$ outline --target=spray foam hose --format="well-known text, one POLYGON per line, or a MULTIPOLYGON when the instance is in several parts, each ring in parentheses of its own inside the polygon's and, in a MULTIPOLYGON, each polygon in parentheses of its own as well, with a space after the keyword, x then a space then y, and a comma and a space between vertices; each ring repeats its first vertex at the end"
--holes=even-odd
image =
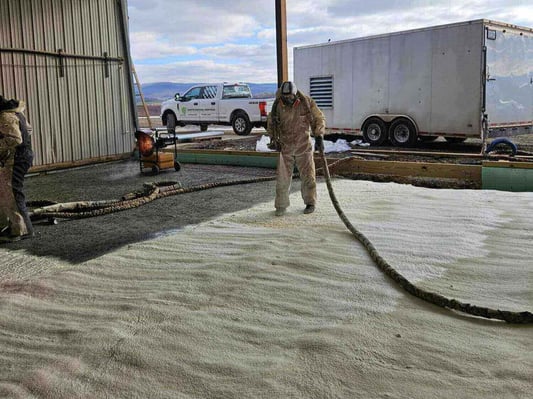
POLYGON ((353 226, 344 213, 340 206, 333 189, 328 166, 323 149, 320 152, 322 158, 324 174, 331 201, 340 218, 347 228, 352 234, 365 248, 379 269, 391 278, 408 292, 416 297, 438 306, 485 318, 502 320, 514 324, 529 324, 533 323, 533 313, 528 311, 516 312, 493 309, 469 304, 461 302, 455 299, 450 299, 441 295, 420 288, 413 284, 396 270, 379 254, 377 250, 367 237, 353 226))

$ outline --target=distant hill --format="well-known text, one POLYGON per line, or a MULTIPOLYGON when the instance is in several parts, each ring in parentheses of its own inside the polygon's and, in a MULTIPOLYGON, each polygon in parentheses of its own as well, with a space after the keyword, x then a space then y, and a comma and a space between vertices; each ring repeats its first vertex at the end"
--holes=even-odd
MULTIPOLYGON (((147 102, 160 102, 174 97, 176 93, 184 94, 190 87, 199 83, 185 83, 163 82, 158 82, 156 83, 151 83, 143 84, 142 87, 143 94, 147 102)), ((257 98, 265 98, 274 97, 277 89, 277 83, 248 83, 254 97, 257 98)))

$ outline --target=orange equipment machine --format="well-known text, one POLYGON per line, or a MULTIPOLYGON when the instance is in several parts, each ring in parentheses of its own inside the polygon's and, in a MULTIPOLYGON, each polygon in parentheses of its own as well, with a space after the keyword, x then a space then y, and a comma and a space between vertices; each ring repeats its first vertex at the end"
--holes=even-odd
POLYGON ((156 129, 155 131, 147 129, 135 131, 135 136, 139 150, 140 168, 141 173, 143 173, 145 169, 151 169, 153 174, 158 174, 163 169, 173 168, 177 171, 181 170, 181 166, 177 159, 177 140, 175 134, 165 133, 161 133, 156 129), (174 143, 174 154, 160 151, 163 148, 174 143))

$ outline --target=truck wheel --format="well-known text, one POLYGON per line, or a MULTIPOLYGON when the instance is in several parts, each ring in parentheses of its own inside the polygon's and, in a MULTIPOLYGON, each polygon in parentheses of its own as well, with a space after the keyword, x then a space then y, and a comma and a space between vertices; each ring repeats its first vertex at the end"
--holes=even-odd
POLYGON ((232 121, 232 125, 234 132, 238 135, 247 135, 251 132, 252 126, 247 115, 242 112, 238 112, 234 117, 232 121))
POLYGON ((175 129, 177 125, 177 120, 175 115, 171 112, 172 113, 167 114, 166 121, 166 126, 169 133, 175 133, 175 129))
POLYGON ((467 138, 459 137, 445 137, 445 139, 448 143, 455 144, 461 143, 465 141, 466 139, 467 138))
POLYGON ((379 146, 384 143, 387 138, 387 128, 384 122, 380 118, 373 117, 366 121, 363 127, 363 136, 365 141, 370 144, 379 146))
POLYGON ((203 132, 207 131, 208 127, 208 124, 200 124, 200 130, 203 132))
POLYGON ((417 140, 417 133, 416 128, 413 123, 409 120, 404 118, 400 118, 393 121, 390 126, 389 131, 389 136, 391 143, 395 146, 402 147, 406 147, 415 145, 417 140))

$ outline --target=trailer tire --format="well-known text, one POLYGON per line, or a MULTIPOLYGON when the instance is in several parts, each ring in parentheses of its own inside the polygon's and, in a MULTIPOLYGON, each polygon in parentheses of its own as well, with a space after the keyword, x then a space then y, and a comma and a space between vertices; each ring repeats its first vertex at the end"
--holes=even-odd
POLYGON ((363 137, 366 142, 372 145, 378 146, 382 144, 387 140, 388 136, 387 127, 384 121, 376 117, 372 117, 365 121, 363 125, 363 137))
POLYGON ((203 133, 204 132, 208 130, 208 124, 200 124, 200 129, 203 133))
POLYGON ((178 161, 174 161, 174 168, 176 172, 180 171, 181 167, 181 165, 178 161))
POLYGON ((177 125, 177 119, 174 113, 173 112, 169 112, 166 116, 166 126, 169 133, 175 133, 175 129, 177 125))
POLYGON ((232 125, 234 132, 238 135, 243 135, 241 136, 249 135, 251 131, 252 127, 252 125, 246 113, 242 112, 237 112, 234 116, 232 120, 232 125))
POLYGON ((417 130, 414 124, 409 119, 403 118, 399 118, 394 120, 391 124, 389 128, 389 138, 391 142, 394 146, 401 147, 407 147, 414 146, 417 141, 417 130))
POLYGON ((505 149, 507 153, 508 152, 510 151, 512 156, 516 155, 518 151, 517 145, 508 139, 509 138, 503 137, 499 137, 501 138, 497 138, 490 143, 487 147, 485 152, 488 154, 488 153, 502 149, 505 149))

